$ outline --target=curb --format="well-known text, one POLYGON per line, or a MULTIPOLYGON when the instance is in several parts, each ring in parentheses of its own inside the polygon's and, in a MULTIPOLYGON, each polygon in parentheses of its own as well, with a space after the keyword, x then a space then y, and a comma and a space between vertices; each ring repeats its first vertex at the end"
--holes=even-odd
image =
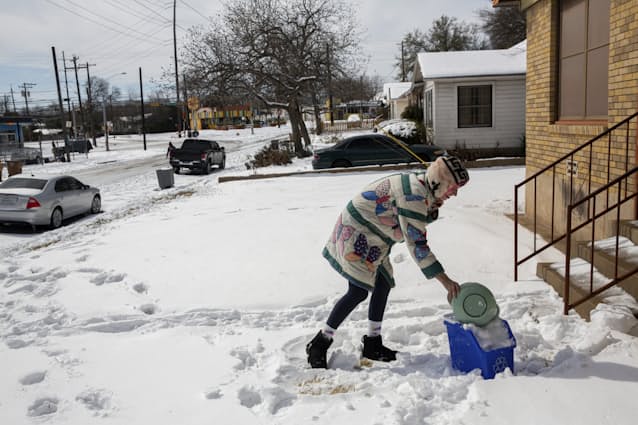
MULTIPOLYGON (((256 174, 243 176, 220 176, 217 181, 220 183, 235 181, 264 179, 302 175, 323 174, 329 173, 331 174, 361 172, 376 172, 385 171, 408 170, 422 167, 417 164, 404 164, 406 165, 370 166, 339 168, 316 170, 301 171, 282 173, 256 174)), ((499 158, 492 159, 469 161, 464 162, 465 168, 483 168, 499 166, 506 166, 525 165, 525 158, 499 158)))

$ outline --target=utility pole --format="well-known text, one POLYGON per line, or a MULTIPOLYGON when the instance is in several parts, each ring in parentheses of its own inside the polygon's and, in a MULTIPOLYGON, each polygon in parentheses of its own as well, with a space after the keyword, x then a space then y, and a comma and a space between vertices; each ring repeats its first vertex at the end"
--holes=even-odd
MULTIPOLYGON (((85 128, 84 115, 81 98, 81 93, 80 89, 78 76, 77 71, 78 67, 77 66, 77 59, 79 58, 74 55, 72 59, 74 65, 73 68, 75 73, 76 81, 76 85, 79 104, 81 118, 82 124, 82 130, 84 131, 85 128)), ((77 133, 76 136, 77 138, 77 133)))
POLYGON ((402 78, 402 82, 405 82, 406 77, 405 72, 405 64, 404 47, 404 43, 402 40, 401 45, 401 64, 402 78))
MULTIPOLYGON (((68 86, 67 72, 66 61, 64 51, 63 52, 63 63, 65 64, 64 71, 66 93, 66 97, 67 105, 69 116, 69 121, 73 121, 71 104, 68 86)), ((76 135, 76 131, 75 124, 73 124, 73 127, 74 135, 76 135)))
POLYGON ((332 81, 331 76, 330 63, 331 65, 330 52, 330 48, 329 44, 326 44, 327 54, 327 61, 328 81, 329 103, 330 121, 332 126, 334 126, 333 105, 332 87, 331 83, 332 81))
POLYGON ((24 98, 25 98, 26 114, 28 116, 30 115, 28 105, 28 98, 30 94, 29 90, 28 89, 37 85, 34 83, 29 83, 23 82, 22 86, 18 86, 22 88, 21 93, 24 98))
POLYGON ((104 127, 105 141, 106 151, 109 151, 109 140, 108 142, 109 132, 108 123, 106 115, 106 98, 103 98, 102 103, 102 107, 103 123, 104 127))
POLYGON ((176 0, 173 0, 173 26, 174 56, 175 68, 176 90, 176 103, 177 117, 178 137, 181 137, 181 117, 182 111, 180 105, 179 83, 178 68, 177 48, 176 39, 176 0))
POLYGON ((14 91, 13 93, 12 84, 10 87, 11 92, 10 90, 12 100, 13 108, 13 112, 15 113, 17 112, 15 104, 14 91))
POLYGON ((143 143, 144 149, 146 152, 147 148, 146 140, 145 127, 145 119, 144 100, 143 95, 142 74, 142 69, 143 68, 139 67, 139 79, 140 87, 141 109, 142 127, 143 143))
POLYGON ((363 100, 364 96, 363 91, 364 93, 363 86, 363 76, 360 76, 360 117, 362 125, 363 123, 363 100))
POLYGON ((95 132, 93 120, 93 106, 91 96, 91 81, 89 69, 90 66, 95 66, 95 64, 90 64, 87 62, 85 66, 87 73, 88 89, 87 93, 88 97, 88 104, 89 124, 93 142, 93 147, 97 147, 95 132))
MULTIPOLYGON (((192 112, 189 107, 187 107, 186 116, 185 126, 186 128, 188 137, 190 137, 192 133, 191 122, 190 116, 188 115, 192 114, 192 112)), ((186 77, 187 76, 183 75, 183 98, 185 102, 188 102, 189 97, 188 96, 187 86, 186 81, 186 77)))
POLYGON ((62 129, 65 141, 65 150, 67 163, 71 161, 70 156, 68 142, 68 138, 65 123, 65 117, 59 78, 58 68, 55 50, 55 46, 52 46, 52 53, 55 72, 59 104, 62 129))

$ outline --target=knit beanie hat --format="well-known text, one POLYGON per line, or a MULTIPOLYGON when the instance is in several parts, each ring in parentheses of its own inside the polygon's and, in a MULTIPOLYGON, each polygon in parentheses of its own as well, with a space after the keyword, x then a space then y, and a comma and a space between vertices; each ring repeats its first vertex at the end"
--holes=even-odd
POLYGON ((440 157, 429 166, 427 170, 427 181, 430 188, 434 194, 435 198, 440 199, 454 184, 458 187, 465 185, 469 180, 469 174, 458 158, 453 156, 440 157))

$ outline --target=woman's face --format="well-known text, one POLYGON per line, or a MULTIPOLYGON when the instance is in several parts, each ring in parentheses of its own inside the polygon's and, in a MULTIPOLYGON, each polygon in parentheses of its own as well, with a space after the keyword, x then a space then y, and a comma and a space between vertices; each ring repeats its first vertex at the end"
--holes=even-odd
POLYGON ((441 200, 443 200, 443 201, 448 199, 452 196, 456 196, 458 191, 459 185, 455 183, 450 185, 445 193, 441 195, 441 200))
POLYGON ((448 199, 453 196, 456 196, 460 186, 456 181, 452 173, 448 169, 442 158, 438 158, 430 167, 428 170, 428 180, 432 187, 434 187, 433 193, 435 198, 435 205, 439 207, 448 199))

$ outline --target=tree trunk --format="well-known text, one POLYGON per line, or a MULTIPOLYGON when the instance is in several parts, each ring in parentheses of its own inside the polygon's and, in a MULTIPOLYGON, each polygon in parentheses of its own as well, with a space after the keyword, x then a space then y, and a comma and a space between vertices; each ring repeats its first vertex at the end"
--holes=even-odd
POLYGON ((320 135, 323 133, 323 123, 321 119, 321 114, 318 102, 317 95, 315 90, 313 90, 312 95, 313 102, 313 106, 315 121, 315 134, 320 135))
POLYGON ((309 134, 303 118, 303 115, 297 98, 295 96, 294 103, 298 121, 300 135, 304 141, 304 146, 309 146, 311 143, 309 134))
POLYGON ((300 158, 303 152, 303 147, 301 143, 301 135, 299 131, 299 117, 297 113, 297 106, 294 97, 289 103, 288 111, 292 132, 291 136, 292 140, 291 140, 294 144, 295 152, 300 158))

